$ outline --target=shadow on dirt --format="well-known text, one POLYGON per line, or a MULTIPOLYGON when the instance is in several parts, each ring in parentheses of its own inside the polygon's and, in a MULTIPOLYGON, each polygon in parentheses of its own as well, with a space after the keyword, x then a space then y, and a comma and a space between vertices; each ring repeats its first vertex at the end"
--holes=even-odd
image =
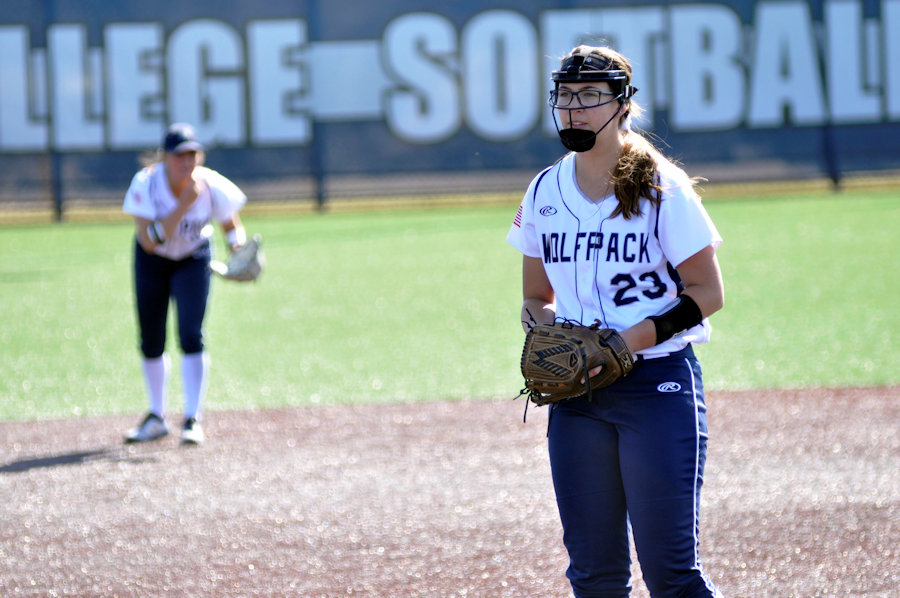
POLYGON ((152 456, 130 454, 129 450, 119 447, 107 447, 94 450, 73 452, 34 458, 22 459, 0 466, 0 474, 22 473, 35 469, 48 468, 71 465, 78 465, 100 461, 111 462, 139 463, 156 462, 156 458, 152 456))

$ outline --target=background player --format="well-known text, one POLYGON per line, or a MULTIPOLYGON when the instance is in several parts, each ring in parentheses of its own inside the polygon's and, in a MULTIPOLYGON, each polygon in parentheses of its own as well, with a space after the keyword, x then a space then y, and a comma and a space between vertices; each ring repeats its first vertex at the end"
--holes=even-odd
POLYGON ((637 358, 634 370, 608 387, 551 406, 548 428, 549 455, 555 491, 570 563, 566 572, 576 596, 628 596, 631 587, 628 530, 631 525, 644 579, 651 595, 689 597, 720 595, 701 567, 698 554, 699 508, 707 441, 706 411, 700 366, 690 345, 708 341, 710 329, 705 318, 721 308, 725 297, 715 250, 722 241, 686 174, 630 127, 639 107, 632 101, 631 66, 624 56, 608 48, 580 46, 572 50, 552 76, 556 86, 549 98, 562 142, 571 152, 533 179, 506 239, 523 254, 523 327, 564 317, 588 325, 596 321, 619 332, 637 358))
POLYGON ((168 130, 163 140, 160 159, 139 171, 134 177, 125 197, 123 210, 134 217, 136 236, 134 255, 134 275, 136 303, 144 377, 149 400, 149 412, 140 424, 126 433, 125 442, 146 442, 169 434, 166 418, 167 402, 167 382, 170 370, 170 359, 165 355, 166 325, 170 298, 174 300, 177 316, 179 342, 183 353, 181 365, 184 399, 184 420, 181 433, 182 443, 200 444, 206 439, 201 424, 201 408, 207 386, 210 359, 204 349, 202 330, 210 288, 210 272, 212 220, 219 222, 232 251, 246 242, 246 234, 238 213, 247 200, 245 194, 223 175, 203 166, 205 152, 192 127, 186 124, 174 124, 168 130))

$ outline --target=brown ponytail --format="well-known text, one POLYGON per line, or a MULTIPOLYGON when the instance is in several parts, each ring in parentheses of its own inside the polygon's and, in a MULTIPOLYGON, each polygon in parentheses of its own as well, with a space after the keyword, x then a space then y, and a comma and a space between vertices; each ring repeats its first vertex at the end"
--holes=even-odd
POLYGON ((658 184, 657 177, 658 164, 657 160, 658 152, 642 135, 634 132, 628 132, 618 161, 612 176, 615 194, 619 203, 611 215, 615 217, 621 214, 626 220, 641 215, 640 198, 645 197, 658 206, 661 199, 662 189, 658 184))

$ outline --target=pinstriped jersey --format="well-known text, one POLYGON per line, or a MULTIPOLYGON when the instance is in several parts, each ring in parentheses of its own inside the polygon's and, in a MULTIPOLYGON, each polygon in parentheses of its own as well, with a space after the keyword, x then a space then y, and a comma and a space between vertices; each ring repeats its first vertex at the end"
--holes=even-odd
MULTIPOLYGON (((670 162, 659 163, 659 182, 664 191, 658 208, 645 198, 640 199, 641 215, 626 220, 622 215, 611 216, 618 202, 612 194, 595 203, 581 192, 575 178, 575 154, 571 153, 533 179, 523 199, 507 236, 507 241, 526 256, 541 259, 555 294, 557 316, 588 325, 599 319, 602 326, 621 331, 662 310, 674 300, 681 289, 681 282, 674 267, 708 246, 718 247, 722 240, 685 173, 670 162)), ((679 350, 689 343, 708 342, 710 331, 709 321, 705 321, 661 344, 637 353, 652 357, 679 350)))
MULTIPOLYGON (((200 195, 182 219, 174 235, 155 250, 156 255, 177 260, 189 256, 213 234, 212 227, 208 224, 214 219, 220 222, 227 220, 242 208, 246 201, 246 196, 232 181, 216 171, 199 165, 193 172, 200 183, 200 195)), ((177 200, 172 193, 167 182, 164 163, 156 163, 136 173, 126 194, 123 206, 124 212, 151 220, 159 220, 172 212, 177 204, 177 200)))

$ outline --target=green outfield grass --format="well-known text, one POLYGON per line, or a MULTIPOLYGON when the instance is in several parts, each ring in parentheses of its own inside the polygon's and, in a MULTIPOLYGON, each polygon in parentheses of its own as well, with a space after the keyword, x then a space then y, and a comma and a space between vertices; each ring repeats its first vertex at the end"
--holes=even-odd
MULTIPOLYGON (((389 211, 245 217, 249 231, 262 233, 269 266, 260 282, 244 285, 215 281, 206 339, 214 365, 206 409, 213 410, 348 403, 514 397, 520 389, 520 255, 504 242, 515 208, 514 199, 507 205, 425 208, 389 211)), ((699 348, 709 390, 782 387, 886 385, 900 382, 900 345, 895 338, 900 326, 898 260, 900 253, 900 201, 896 192, 852 191, 707 201, 708 208, 726 240, 719 253, 726 283, 726 308, 713 317, 713 343, 699 348)), ((0 421, 144 412, 145 402, 138 355, 131 286, 131 225, 126 222, 0 227, 0 421)), ((181 409, 178 358, 170 390, 173 411, 181 409)), ((176 353, 173 333, 168 348, 176 353)))

